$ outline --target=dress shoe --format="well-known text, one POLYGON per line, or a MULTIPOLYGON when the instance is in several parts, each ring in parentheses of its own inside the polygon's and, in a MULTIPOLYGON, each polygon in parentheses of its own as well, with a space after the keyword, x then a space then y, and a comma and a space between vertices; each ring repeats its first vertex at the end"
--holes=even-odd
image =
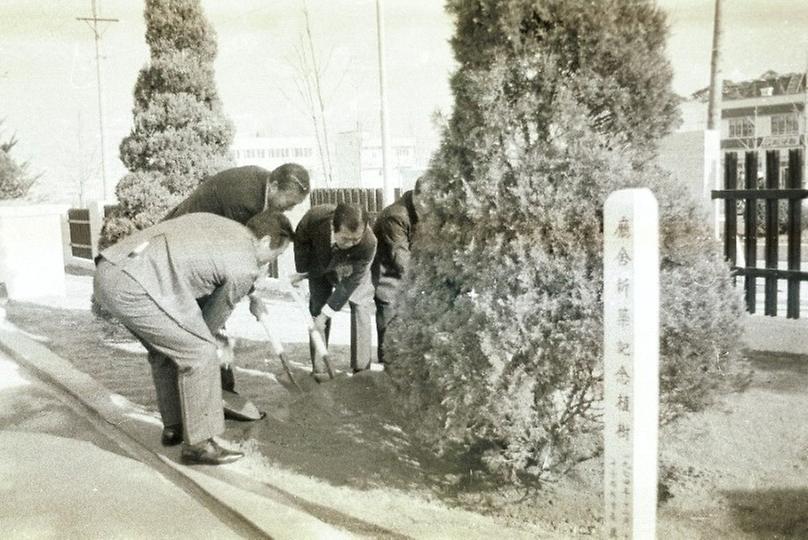
POLYGON ((177 425, 164 426, 161 437, 161 442, 163 446, 174 446, 179 444, 183 441, 182 424, 175 424, 177 425))
POLYGON ((198 464, 217 465, 231 463, 243 457, 245 453, 229 450, 219 446, 212 438, 196 445, 183 445, 181 452, 181 457, 184 462, 190 464, 198 464))

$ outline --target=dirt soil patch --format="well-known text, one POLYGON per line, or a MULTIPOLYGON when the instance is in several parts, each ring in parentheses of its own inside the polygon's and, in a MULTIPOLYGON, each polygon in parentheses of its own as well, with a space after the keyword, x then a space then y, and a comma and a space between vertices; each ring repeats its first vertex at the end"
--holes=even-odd
MULTIPOLYGON (((239 339, 236 349, 238 390, 269 414, 265 420, 252 423, 228 422, 225 438, 242 444, 251 454, 245 465, 247 474, 281 485, 315 503, 348 510, 365 504, 369 512, 389 511, 389 520, 406 519, 406 512, 394 508, 403 500, 457 509, 490 517, 512 532, 529 537, 599 537, 602 518, 602 461, 596 458, 582 463, 565 479, 539 486, 515 486, 488 475, 474 456, 459 451, 438 456, 410 433, 416 418, 403 418, 392 399, 392 388, 383 370, 348 376, 348 347, 332 347, 339 376, 335 381, 319 385, 308 376, 308 345, 300 343, 287 346, 294 373, 304 392, 296 391, 264 342, 239 339)), ((808 357, 752 353, 747 354, 755 373, 744 391, 724 395, 708 410, 684 417, 660 431, 660 481, 663 498, 659 509, 658 532, 659 538, 808 538, 808 357)), ((8 305, 8 320, 115 392, 157 411, 146 356, 124 329, 95 318, 87 309, 63 309, 14 301, 8 305)))

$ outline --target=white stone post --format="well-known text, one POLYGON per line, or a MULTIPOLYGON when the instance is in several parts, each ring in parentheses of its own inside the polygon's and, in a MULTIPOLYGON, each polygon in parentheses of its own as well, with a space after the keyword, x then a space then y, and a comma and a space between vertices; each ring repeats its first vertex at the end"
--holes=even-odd
POLYGON ((656 200, 649 189, 628 189, 612 192, 604 205, 604 463, 605 499, 604 534, 605 538, 654 539, 656 527, 657 476, 659 320, 659 267, 658 212, 656 200))

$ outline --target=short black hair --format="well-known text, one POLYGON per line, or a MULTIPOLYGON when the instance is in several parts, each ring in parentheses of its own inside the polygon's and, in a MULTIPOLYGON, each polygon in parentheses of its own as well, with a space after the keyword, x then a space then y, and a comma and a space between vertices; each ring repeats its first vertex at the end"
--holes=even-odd
POLYGON ((274 169, 270 175, 270 183, 276 186, 279 191, 287 191, 294 190, 301 194, 308 194, 310 191, 310 181, 308 171, 302 166, 295 163, 286 163, 274 169))
POLYGON ((332 223, 334 232, 338 232, 343 227, 351 231, 356 231, 360 229, 364 229, 368 222, 368 216, 365 210, 358 205, 346 203, 340 203, 335 207, 332 223))
POLYGON ((274 249, 279 247, 287 241, 294 241, 294 233, 290 221, 283 213, 273 210, 265 210, 249 220, 246 225, 259 240, 267 235, 271 237, 270 247, 274 249))

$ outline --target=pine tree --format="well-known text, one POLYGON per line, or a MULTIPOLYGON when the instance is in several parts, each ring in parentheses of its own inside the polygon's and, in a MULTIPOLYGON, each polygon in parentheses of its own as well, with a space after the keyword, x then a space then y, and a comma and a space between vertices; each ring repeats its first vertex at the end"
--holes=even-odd
POLYGON ((661 219, 662 400, 666 417, 704 405, 717 383, 717 372, 736 356, 742 309, 701 207, 652 164, 656 141, 676 122, 676 98, 670 89, 671 69, 664 56, 666 28, 664 16, 650 0, 449 0, 448 7, 458 23, 452 44, 459 67, 451 81, 456 104, 426 178, 426 206, 399 301, 399 315, 390 325, 385 342, 392 377, 404 407, 417 411, 422 435, 443 447, 457 440, 487 448, 483 461, 499 472, 540 476, 558 470, 584 448, 585 432, 596 429, 602 378, 602 206, 610 191, 627 187, 651 187, 659 201, 661 219))
POLYGON ((136 229, 147 227, 160 219, 165 212, 190 192, 205 177, 231 165, 229 149, 233 136, 233 125, 224 115, 215 85, 213 64, 217 51, 214 31, 205 18, 199 0, 145 0, 146 40, 150 48, 150 62, 140 71, 134 90, 134 127, 120 145, 120 158, 130 172, 117 184, 116 193, 120 204, 116 212, 106 220, 101 243, 107 245, 136 229))
MULTIPOLYGON (((21 198, 27 194, 35 181, 36 177, 30 175, 28 171, 28 163, 24 162, 20 163, 11 156, 11 151, 17 143, 17 139, 12 135, 10 139, 0 143, 0 200, 21 198)), ((0 127, 4 122, 0 120, 0 127)))

